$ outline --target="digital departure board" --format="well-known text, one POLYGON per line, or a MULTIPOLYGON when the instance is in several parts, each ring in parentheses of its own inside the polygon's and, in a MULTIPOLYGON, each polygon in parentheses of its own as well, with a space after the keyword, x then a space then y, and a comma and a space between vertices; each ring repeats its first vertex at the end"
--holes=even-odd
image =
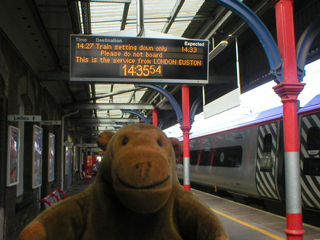
POLYGON ((70 81, 121 83, 151 83, 184 84, 208 84, 208 40, 153 38, 111 36, 71 35, 70 76, 70 81))

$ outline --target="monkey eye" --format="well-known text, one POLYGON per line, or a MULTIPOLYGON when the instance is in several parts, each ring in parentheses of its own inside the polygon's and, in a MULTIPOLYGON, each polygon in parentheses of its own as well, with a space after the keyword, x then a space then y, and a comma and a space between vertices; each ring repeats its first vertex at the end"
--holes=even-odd
POLYGON ((160 147, 162 147, 162 143, 158 138, 157 142, 160 147))
POLYGON ((125 137, 122 142, 123 145, 126 145, 129 141, 130 140, 126 137, 125 137))

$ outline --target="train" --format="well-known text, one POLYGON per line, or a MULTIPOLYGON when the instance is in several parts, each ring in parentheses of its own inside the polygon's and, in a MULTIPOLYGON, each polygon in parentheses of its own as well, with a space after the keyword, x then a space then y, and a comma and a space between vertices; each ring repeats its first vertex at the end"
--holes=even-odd
MULTIPOLYGON (((275 213, 285 212, 285 191, 284 158, 283 113, 282 106, 274 108, 212 128, 190 133, 190 178, 191 184, 209 187, 217 192, 223 192, 236 199, 245 202, 250 199, 257 199, 263 202, 267 209, 275 213)), ((300 144, 300 162, 302 205, 306 222, 319 226, 320 212, 320 95, 317 95, 304 106, 298 109, 300 144)), ((177 173, 180 181, 183 177, 183 160, 181 156, 177 161, 177 173)))

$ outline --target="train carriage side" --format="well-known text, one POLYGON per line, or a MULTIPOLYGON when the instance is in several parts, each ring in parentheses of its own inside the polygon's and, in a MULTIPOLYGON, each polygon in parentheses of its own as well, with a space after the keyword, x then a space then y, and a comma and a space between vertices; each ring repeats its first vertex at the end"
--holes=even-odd
POLYGON ((190 142, 190 160, 191 164, 190 173, 190 178, 194 181, 208 185, 212 185, 216 186, 220 189, 228 191, 230 193, 238 195, 257 196, 257 191, 255 185, 255 177, 254 172, 255 168, 254 159, 254 150, 256 147, 256 141, 254 141, 257 129, 256 127, 250 127, 246 128, 243 128, 232 131, 228 131, 217 134, 206 136, 196 139, 192 139, 190 142))
POLYGON ((318 95, 313 99, 301 109, 299 111, 300 135, 300 150, 301 182, 302 203, 304 208, 311 210, 320 211, 320 95, 318 95))
MULTIPOLYGON (((231 193, 235 197, 250 197, 263 199, 269 211, 280 213, 284 214, 285 192, 284 165, 284 152, 282 110, 282 106, 266 111, 246 119, 241 119, 231 123, 228 127, 206 130, 190 134, 190 178, 192 182, 204 185, 231 193)), ((305 222, 319 226, 320 202, 320 94, 302 108, 298 112, 299 121, 300 151, 301 193, 305 222)), ((183 178, 183 164, 176 164, 179 178, 183 178)))
MULTIPOLYGON (((280 140, 279 135, 281 123, 282 111, 282 107, 269 110, 248 118, 241 119, 230 123, 233 127, 230 127, 226 130, 217 130, 210 134, 193 133, 190 137, 190 178, 192 182, 213 187, 217 187, 222 190, 226 191, 237 197, 247 197, 271 199, 281 201, 281 188, 278 187, 278 182, 282 182, 282 163, 282 159, 278 160, 281 153, 279 149, 279 144, 280 140)), ((178 164, 178 175, 182 178, 182 166, 178 164)))

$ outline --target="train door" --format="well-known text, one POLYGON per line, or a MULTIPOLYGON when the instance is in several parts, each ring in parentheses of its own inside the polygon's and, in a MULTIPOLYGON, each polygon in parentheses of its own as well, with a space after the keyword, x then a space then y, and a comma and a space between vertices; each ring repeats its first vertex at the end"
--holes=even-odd
POLYGON ((305 207, 320 210, 320 113, 302 117, 301 122, 301 148, 300 153, 301 165, 301 182, 302 202, 305 207))
POLYGON ((261 197, 272 199, 279 199, 279 194, 277 180, 278 163, 279 135, 279 122, 275 122, 273 123, 266 124, 258 127, 258 135, 256 171, 256 184, 258 192, 261 197))

